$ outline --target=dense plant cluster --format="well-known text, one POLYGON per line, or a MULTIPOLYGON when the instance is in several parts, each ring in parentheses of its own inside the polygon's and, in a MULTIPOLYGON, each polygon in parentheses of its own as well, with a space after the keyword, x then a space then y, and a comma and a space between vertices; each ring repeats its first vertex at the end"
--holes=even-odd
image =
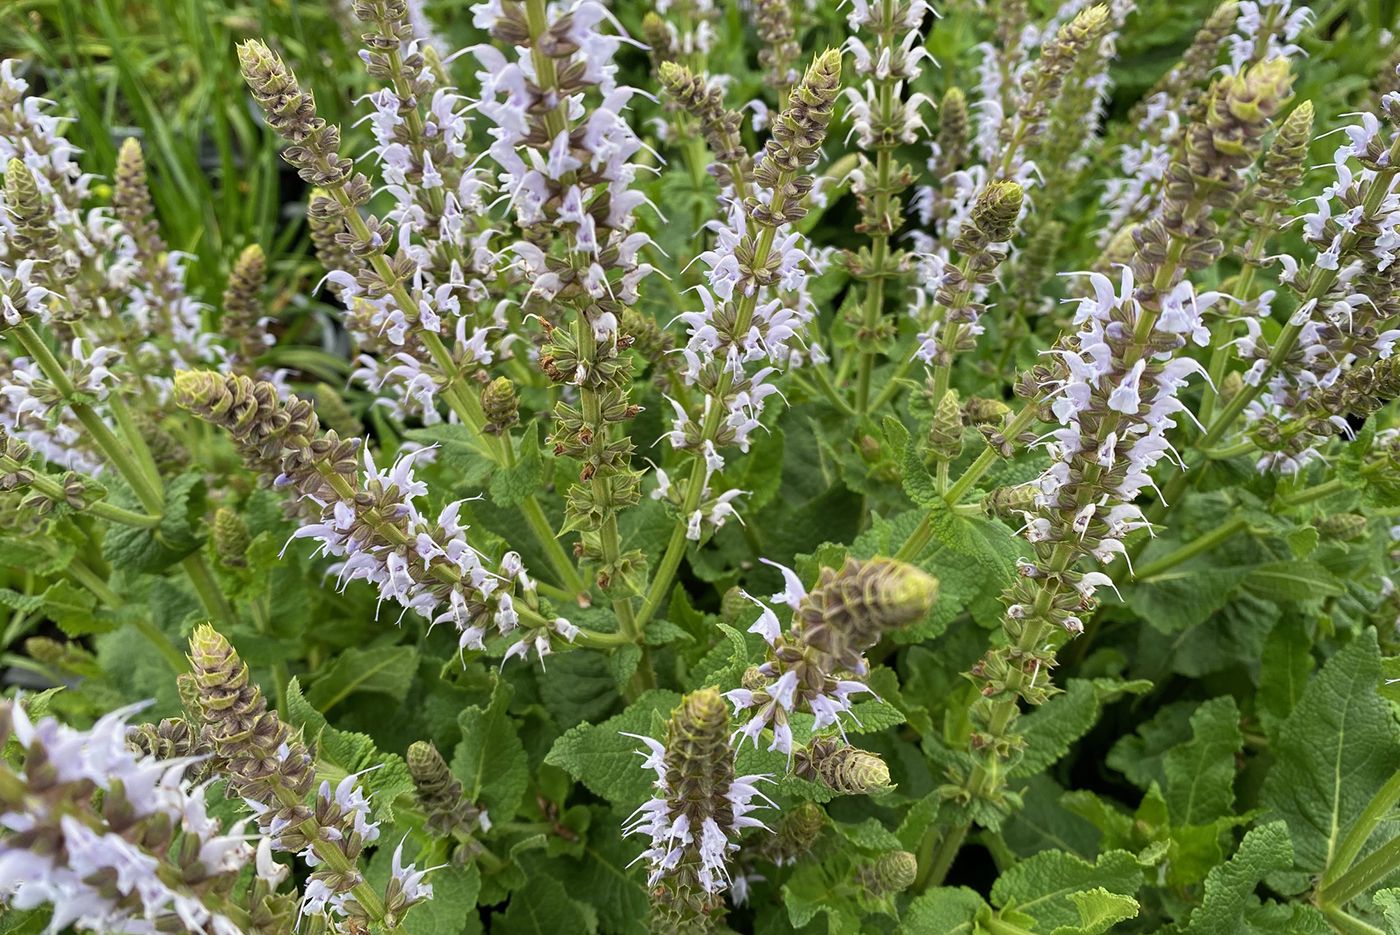
POLYGON ((15 0, 0 80, 0 601, 8 613, 0 649, 0 932, 267 933, 986 933, 1400 933, 1400 357, 1400 73, 1391 2, 1312 9, 1283 0, 1199 3, 851 0, 842 7, 794 0, 492 0, 466 5, 373 0, 240 6, 192 0, 154 4, 15 0))

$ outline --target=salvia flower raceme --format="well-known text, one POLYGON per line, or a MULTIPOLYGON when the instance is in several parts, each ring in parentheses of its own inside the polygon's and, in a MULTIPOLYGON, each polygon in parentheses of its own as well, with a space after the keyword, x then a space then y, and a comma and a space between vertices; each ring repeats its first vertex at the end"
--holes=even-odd
POLYGON ((1312 209, 1300 215, 1304 239, 1317 251, 1310 267, 1286 253, 1263 260, 1280 268, 1279 280, 1301 298, 1288 323, 1297 333, 1291 349, 1268 341, 1257 319, 1245 318, 1246 334, 1239 342, 1240 357, 1249 363, 1243 381, 1260 392, 1247 411, 1252 438, 1264 452, 1258 466, 1293 474, 1321 456, 1321 447, 1330 437, 1351 432, 1341 413, 1320 411, 1313 398, 1343 384, 1348 370, 1391 357, 1400 334, 1400 304, 1395 300, 1400 281, 1400 192, 1400 168, 1394 164, 1400 141, 1394 126, 1400 111, 1400 96, 1389 94, 1382 100, 1384 122, 1372 113, 1358 114, 1359 122, 1345 128, 1345 140, 1333 153, 1336 180, 1312 201, 1312 209))
POLYGON ((653 913, 678 920, 710 920, 722 909, 722 895, 730 882, 729 859, 740 847, 735 839, 746 828, 767 828, 749 813, 772 803, 757 788, 767 777, 756 775, 736 776, 727 705, 717 689, 707 688, 688 694, 670 717, 665 741, 629 734, 644 743, 645 767, 656 772, 656 796, 640 807, 624 826, 624 833, 649 835, 651 844, 637 859, 648 862, 648 885, 654 888, 653 913))
POLYGON ((436 623, 449 623, 457 630, 461 648, 483 650, 488 629, 503 635, 519 630, 523 615, 530 626, 507 650, 507 657, 549 653, 553 637, 570 640, 576 632, 564 619, 546 621, 530 608, 535 586, 517 553, 507 551, 493 570, 467 539, 467 530, 459 520, 461 501, 446 504, 434 519, 421 513, 415 502, 427 494, 427 486, 415 476, 414 464, 422 452, 403 454, 387 470, 378 467, 369 450, 330 431, 322 432, 313 408, 292 394, 283 401, 272 384, 205 372, 183 372, 176 380, 179 403, 206 421, 227 429, 251 465, 263 471, 275 485, 298 492, 305 522, 292 538, 313 538, 324 553, 341 559, 335 569, 342 584, 363 579, 376 587, 383 598, 436 623))
POLYGON ((865 682, 870 667, 864 655, 884 634, 924 617, 939 593, 937 580, 914 566, 882 557, 863 561, 849 559, 841 569, 823 568, 816 584, 808 592, 794 572, 779 565, 786 587, 770 599, 792 610, 792 622, 785 631, 774 609, 744 592, 762 611, 749 631, 759 633, 769 645, 769 659, 746 677, 746 686, 725 693, 737 712, 746 712, 747 720, 736 733, 757 744, 764 729, 772 729, 770 748, 791 755, 794 749, 790 715, 801 710, 814 716, 814 731, 832 727, 842 730, 841 715, 851 712, 852 696, 872 692, 865 682))
POLYGON ((240 823, 226 830, 209 813, 208 784, 195 785, 185 776, 198 757, 159 759, 129 748, 127 720, 141 705, 122 708, 103 716, 87 731, 76 730, 48 717, 32 722, 22 703, 7 701, 0 705, 0 737, 17 742, 21 752, 19 768, 0 763, 0 897, 14 910, 51 907, 50 931, 71 928, 98 933, 182 931, 219 935, 284 932, 295 922, 286 895, 273 892, 287 871, 273 862, 263 840, 244 834, 240 823), (256 867, 253 881, 239 885, 240 872, 251 863, 256 867))
POLYGON ((384 899, 366 882, 360 864, 362 849, 380 838, 378 824, 371 818, 369 802, 355 773, 334 784, 322 780, 308 804, 307 799, 316 785, 313 753, 267 704, 261 690, 250 681, 248 669, 226 638, 207 625, 197 628, 190 641, 191 672, 185 689, 200 720, 202 740, 212 748, 215 769, 252 810, 261 829, 276 849, 298 854, 313 870, 303 890, 300 914, 382 921, 388 915, 398 917, 413 903, 431 897, 431 888, 421 884, 421 874, 414 866, 403 867, 396 852, 390 886, 392 899, 384 899))

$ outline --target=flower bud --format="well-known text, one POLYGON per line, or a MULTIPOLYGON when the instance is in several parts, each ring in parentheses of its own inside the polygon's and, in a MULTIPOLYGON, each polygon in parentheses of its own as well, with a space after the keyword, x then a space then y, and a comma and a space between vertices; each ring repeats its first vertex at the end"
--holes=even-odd
POLYGON ((799 777, 820 783, 839 793, 850 795, 868 794, 886 789, 891 785, 888 767, 878 755, 846 744, 835 738, 819 738, 795 752, 794 771, 799 777))
POLYGON ((1320 537, 1325 540, 1347 542, 1357 541, 1366 537, 1368 521, 1365 516, 1353 513, 1342 513, 1322 517, 1316 524, 1320 537))
POLYGON ((914 884, 917 874, 917 858, 913 853, 901 850, 889 852, 880 856, 877 860, 861 867, 856 876, 860 885, 867 895, 877 898, 904 891, 914 884))
POLYGON ((447 836, 457 831, 468 832, 475 829, 480 813, 464 796, 462 787, 435 746, 431 742, 419 741, 409 746, 406 758, 417 796, 427 816, 429 829, 440 835, 447 836))
POLYGON ((247 552, 251 542, 249 532, 240 514, 235 510, 225 507, 220 507, 215 514, 212 532, 212 539, 215 551, 221 563, 229 567, 245 567, 247 563, 247 552))
POLYGON ((938 460, 949 462, 957 458, 963 448, 963 416, 956 391, 951 389, 944 393, 937 407, 929 430, 928 441, 930 453, 938 460))
POLYGON ((58 251, 58 237, 53 225, 53 211, 48 199, 39 188, 36 179, 24 161, 18 158, 11 158, 6 167, 4 178, 4 206, 13 224, 13 230, 7 232, 7 246, 14 255, 42 262, 54 259, 58 251))
POLYGON ((1003 401, 982 397, 970 397, 963 405, 963 415, 966 421, 974 425, 989 424, 998 424, 1011 412, 1011 408, 1003 401))
POLYGON ((481 404, 486 420, 486 431, 492 434, 503 434, 518 422, 518 401, 512 381, 502 375, 486 385, 481 392, 481 404))

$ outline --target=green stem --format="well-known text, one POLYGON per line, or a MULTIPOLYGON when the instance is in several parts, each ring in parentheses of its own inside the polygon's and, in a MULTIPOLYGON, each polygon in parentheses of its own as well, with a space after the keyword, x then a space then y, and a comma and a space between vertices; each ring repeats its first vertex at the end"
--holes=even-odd
MULTIPOLYGON (((877 353, 871 343, 871 334, 878 328, 883 311, 885 295, 885 266, 887 261, 889 233, 886 228, 890 203, 890 174, 892 162, 891 147, 880 145, 876 152, 874 197, 875 203, 874 216, 879 226, 871 238, 870 269, 863 310, 862 324, 867 346, 861 352, 858 370, 855 410, 862 415, 867 414, 872 372, 877 353)), ((871 116, 876 120, 887 121, 892 104, 893 88, 890 80, 881 80, 877 90, 877 114, 871 116)))
MULTIPOLYGON (((1292 354, 1306 321, 1294 322, 1291 318, 1280 334, 1270 355, 1265 371, 1256 383, 1244 386, 1218 415, 1196 447, 1203 449, 1215 447, 1236 419, 1269 384, 1271 378, 1292 354)), ((1400 169, 1395 167, 1400 157, 1400 134, 1390 146, 1388 166, 1379 170, 1363 204, 1363 217, 1370 217, 1376 214, 1390 189, 1390 181, 1400 169)), ((1299 307, 1320 301, 1338 280, 1339 270, 1324 270, 1314 264, 1311 284, 1299 307)), ((1339 249, 1342 256, 1354 249, 1361 236, 1359 229, 1344 233, 1339 249)))
MULTIPOLYGON (((947 490, 943 498, 949 505, 956 506, 973 486, 999 458, 998 453, 988 446, 979 455, 947 490)), ((912 561, 922 554, 932 537, 937 511, 929 511, 897 552, 895 558, 902 561, 912 561)), ((1035 418, 1035 404, 1029 401, 1004 427, 1003 433, 1008 440, 1013 440, 1026 429, 1035 418)))
POLYGON ((1279 505, 1291 507, 1306 504, 1346 489, 1346 485, 1342 479, 1337 478, 1332 479, 1290 495, 1278 498, 1279 505))
POLYGON ((1329 905, 1321 905, 1319 909, 1335 929, 1343 935, 1386 935, 1385 931, 1356 918, 1338 907, 1329 905))
MULTIPOLYGON (((647 590, 636 624, 639 629, 644 628, 669 593, 672 581, 685 551, 687 519, 699 506, 702 497, 706 470, 703 456, 693 452, 692 468, 686 488, 684 501, 666 549, 647 590)), ((723 368, 712 397, 719 403, 708 408, 702 428, 702 439, 714 439, 724 415, 724 401, 732 384, 732 375, 728 368, 723 368)), ((737 311, 733 333, 738 336, 746 333, 757 305, 759 290, 755 289, 742 297, 737 311)), ((775 241, 776 227, 764 227, 757 237, 752 264, 753 269, 763 269, 775 241)), ((786 172, 781 174, 774 188, 773 203, 770 209, 774 215, 780 215, 783 208, 783 193, 795 173, 786 172)), ((749 231, 752 236, 754 225, 750 221, 749 231)))
POLYGON ((952 865, 968 833, 970 826, 967 822, 946 830, 940 837, 934 826, 928 828, 922 841, 918 858, 918 869, 913 889, 915 893, 941 885, 952 865))
POLYGON ((1249 522, 1243 517, 1236 516, 1205 535, 1200 536, 1165 556, 1137 569, 1133 577, 1135 581, 1146 581, 1171 569, 1211 549, 1247 528, 1249 522))
MULTIPOLYGON (((83 425, 93 440, 131 488, 149 513, 160 515, 164 513, 163 491, 159 475, 142 462, 149 459, 149 452, 140 436, 119 440, 91 407, 74 399, 75 388, 62 366, 39 335, 25 321, 11 331, 65 399, 69 408, 83 425)), ((216 585, 202 556, 195 552, 182 563, 206 611, 227 628, 237 623, 236 615, 216 585)), ((109 400, 109 407, 115 411, 124 410, 124 405, 114 393, 109 400)))
POLYGON ((1321 887, 1318 894, 1319 904, 1340 907, 1366 892, 1400 868, 1400 836, 1385 843, 1341 874, 1331 884, 1321 887))
POLYGON ((1353 822, 1340 843, 1329 859, 1319 884, 1320 891, 1332 886, 1349 870, 1377 826, 1400 801, 1400 772, 1396 772, 1374 796, 1353 822))
MULTIPOLYGON (((359 870, 333 842, 325 840, 322 833, 323 827, 315 817, 310 817, 300 823, 297 828, 308 840, 320 861, 337 874, 347 876, 361 876, 359 870)), ((377 890, 362 879, 352 890, 355 899, 374 923, 382 923, 385 915, 385 908, 377 890)), ((302 799, 279 783, 276 787, 276 796, 283 806, 298 808, 304 805, 302 799)))
POLYGON ((129 448, 123 445, 91 407, 74 399, 75 389, 65 370, 43 340, 27 322, 22 322, 11 331, 23 347, 53 384, 95 443, 131 487, 147 511, 154 514, 163 514, 163 498, 161 488, 152 482, 129 448))
MULTIPOLYGON (((84 506, 83 510, 94 516, 127 525, 142 528, 156 528, 162 523, 161 517, 132 511, 100 500, 84 506)), ((36 473, 28 485, 48 499, 56 503, 66 503, 64 487, 47 475, 36 473)), ((15 472, 24 467, 19 462, 7 457, 0 456, 0 470, 11 473, 15 472)))

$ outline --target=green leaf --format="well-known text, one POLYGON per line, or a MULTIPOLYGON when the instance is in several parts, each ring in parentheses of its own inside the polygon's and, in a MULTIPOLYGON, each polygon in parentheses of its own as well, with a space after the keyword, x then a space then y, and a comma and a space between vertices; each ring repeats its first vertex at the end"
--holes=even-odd
POLYGON ((462 783, 464 792, 470 800, 486 808, 499 821, 510 820, 516 813, 529 781, 529 770, 525 750, 507 710, 513 691, 509 683, 497 679, 488 708, 473 706, 463 710, 458 720, 462 735, 451 762, 452 771, 462 783))
POLYGON ((352 647, 343 651, 327 666, 316 673, 315 679, 307 692, 307 700, 323 713, 356 692, 374 693, 388 696, 401 703, 406 696, 418 664, 418 653, 414 647, 401 645, 366 649, 352 647))
POLYGON ((514 892, 505 913, 491 925, 492 935, 560 935, 564 933, 593 933, 597 930, 596 922, 573 900, 560 882, 547 875, 531 875, 523 886, 514 892))
POLYGON ((1224 696, 1203 703, 1191 717, 1192 740, 1169 751, 1164 758, 1164 768, 1167 779, 1165 794, 1174 825, 1202 825, 1229 814, 1233 808, 1236 758, 1243 748, 1243 739, 1239 726, 1239 712, 1232 697, 1224 696))
MULTIPOLYGON (((1342 836, 1375 793, 1400 767, 1400 731, 1388 704, 1376 693, 1380 675, 1380 658, 1375 631, 1367 630, 1330 659, 1310 681, 1297 705, 1280 728, 1274 749, 1275 761, 1264 782, 1260 801, 1272 814, 1287 821, 1298 869, 1308 874, 1320 873, 1342 836)), ((1305 887, 1306 881, 1298 878, 1293 884, 1305 887)))
MULTIPOLYGON (((192 472, 177 476, 167 484, 164 494, 165 506, 160 526, 154 529, 113 524, 104 541, 104 554, 113 566, 134 571, 151 573, 163 570, 196 551, 203 542, 196 532, 204 511, 204 482, 201 474, 192 472)), ((134 496, 123 486, 113 486, 111 499, 120 505, 141 509, 134 496)))
POLYGON ((405 761, 396 754, 380 752, 368 735, 331 728, 325 718, 303 695, 298 680, 294 677, 289 681, 286 696, 289 724, 302 729, 304 739, 318 752, 317 774, 334 784, 350 774, 361 773, 359 783, 370 800, 376 819, 391 823, 394 817, 393 806, 397 798, 412 791, 413 783, 405 761))
POLYGON ((1261 722, 1272 741, 1276 740, 1278 728, 1291 712, 1301 696, 1313 667, 1312 645, 1301 620, 1285 616, 1270 631, 1261 659, 1259 686, 1256 703, 1261 722))
POLYGON ((1206 878, 1201 905, 1192 913, 1186 931, 1188 935, 1235 935, 1241 931, 1246 910, 1259 902, 1254 891, 1267 874, 1289 868, 1294 863, 1294 853, 1287 826, 1281 820, 1252 829, 1246 834, 1234 856, 1227 862, 1211 870, 1206 878))
POLYGON ((44 613, 70 637, 74 638, 92 634, 110 632, 119 624, 106 613, 97 611, 95 595, 67 580, 54 583, 42 596, 44 613))
POLYGON ((1400 935, 1400 889, 1394 888, 1378 890, 1372 897, 1373 904, 1380 911, 1389 935, 1400 935))
POLYGON ((1014 764, 1009 773, 1012 777, 1027 777, 1041 772, 1067 753, 1071 745, 1090 730, 1096 722, 1103 706, 1126 694, 1142 694, 1151 688, 1151 683, 1144 680, 1126 681, 1110 678, 1070 679, 1064 690, 1020 720, 1020 729, 1027 744, 1021 759, 1014 764))
POLYGON ((972 935, 979 930, 976 924, 977 915, 987 908, 982 896, 967 887, 940 887, 929 890, 917 897, 905 912, 898 930, 903 935, 972 935))
POLYGON ((637 839, 622 839, 618 830, 629 811, 595 809, 596 817, 580 858, 563 862, 554 873, 571 893, 586 894, 587 903, 597 911, 602 931, 644 935, 648 929, 645 924, 650 904, 643 865, 631 863, 646 845, 637 839))
POLYGON ((649 797, 655 777, 651 771, 642 769, 637 751, 642 746, 637 740, 624 736, 622 732, 651 736, 653 714, 665 718, 680 703, 681 697, 677 692, 653 690, 644 694, 620 714, 599 724, 579 724, 557 738, 545 759, 546 763, 564 769, 597 795, 620 806, 635 807, 649 797))
POLYGON ((465 488, 480 487, 485 483, 495 467, 486 450, 477 440, 475 434, 465 426, 453 423, 443 423, 434 426, 412 430, 406 433, 406 438, 424 445, 434 445, 438 447, 437 460, 451 471, 453 482, 465 488))
POLYGON ((1075 894, 1098 890, 1126 897, 1133 897, 1141 883, 1141 869, 1135 857, 1126 851, 1117 850, 1104 853, 1092 864, 1076 856, 1059 851, 1046 851, 1015 864, 1000 876, 992 888, 992 902, 1003 908, 1012 908, 1036 921, 1036 928, 1053 932, 1064 926, 1073 927, 1080 925, 1081 914, 1075 894))
POLYGON ((861 931, 859 907, 841 892, 844 873, 839 874, 825 864, 810 861, 799 864, 782 886, 783 898, 792 925, 797 928, 803 928, 820 913, 826 913, 827 935, 857 935, 861 931))
POLYGON ((1244 585, 1260 596, 1277 603, 1282 600, 1293 601, 1309 601, 1325 596, 1335 596, 1343 593, 1344 587, 1337 577, 1320 564, 1311 561, 1293 560, 1260 565, 1250 570, 1244 585))
POLYGON ((1077 925, 1063 925, 1053 930, 1052 935, 1101 935, 1119 922, 1136 917, 1140 908, 1136 899, 1100 888, 1096 888, 1071 894, 1069 898, 1079 912, 1079 920, 1077 925))
POLYGON ((1244 569, 1187 567, 1174 570, 1137 583, 1125 589, 1125 599, 1129 607, 1146 622, 1164 634, 1180 633, 1205 622, 1229 601, 1246 577, 1244 569))
POLYGON ((517 461, 511 467, 498 469, 491 476, 489 488, 492 499, 499 507, 516 507, 540 489, 544 476, 544 467, 540 451, 538 429, 532 428, 525 432, 517 461))

